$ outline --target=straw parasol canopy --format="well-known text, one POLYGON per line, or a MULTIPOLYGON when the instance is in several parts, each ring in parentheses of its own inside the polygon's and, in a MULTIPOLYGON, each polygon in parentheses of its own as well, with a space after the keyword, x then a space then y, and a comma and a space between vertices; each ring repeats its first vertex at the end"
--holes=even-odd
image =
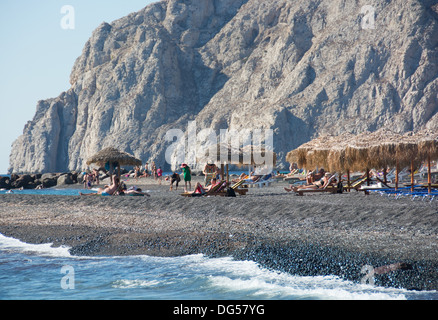
POLYGON ((100 166, 105 166, 108 162, 110 169, 111 181, 112 179, 112 171, 115 166, 119 167, 123 165, 142 166, 142 161, 129 154, 125 152, 122 152, 117 149, 109 147, 100 151, 96 154, 91 157, 87 160, 87 165, 96 164, 100 166))
POLYGON ((423 160, 426 153, 436 156, 438 152, 436 148, 438 139, 436 134, 431 131, 425 131, 421 133, 399 134, 385 128, 372 132, 367 132, 354 136, 348 133, 337 136, 322 136, 302 145, 296 149, 288 153, 286 158, 288 162, 296 162, 301 168, 312 169, 316 167, 326 167, 331 171, 362 170, 369 168, 384 168, 397 165, 403 167, 408 166, 413 160, 416 166, 423 160))
POLYGON ((327 135, 319 137, 302 145, 296 149, 288 153, 286 157, 286 160, 291 163, 297 163, 300 168, 313 169, 316 167, 323 167, 331 171, 336 171, 345 169, 345 151, 348 143, 354 136, 348 133, 337 136, 331 135, 327 135))
POLYGON ((438 130, 425 129, 414 133, 409 133, 405 135, 410 137, 414 140, 418 147, 418 157, 425 159, 428 157, 435 160, 438 159, 438 130))
POLYGON ((241 148, 237 148, 225 143, 218 143, 217 145, 213 145, 206 147, 201 154, 197 156, 197 161, 200 162, 222 164, 227 164, 240 166, 249 165, 261 165, 263 160, 265 163, 275 165, 277 157, 275 152, 269 150, 263 146, 259 146, 249 145, 241 148))
POLYGON ((402 135, 393 132, 385 128, 372 132, 365 132, 358 135, 349 141, 345 151, 345 155, 347 163, 346 167, 350 170, 362 170, 366 168, 384 168, 395 165, 398 160, 402 165, 407 164, 411 157, 412 151, 415 147, 408 139, 404 139, 402 135))

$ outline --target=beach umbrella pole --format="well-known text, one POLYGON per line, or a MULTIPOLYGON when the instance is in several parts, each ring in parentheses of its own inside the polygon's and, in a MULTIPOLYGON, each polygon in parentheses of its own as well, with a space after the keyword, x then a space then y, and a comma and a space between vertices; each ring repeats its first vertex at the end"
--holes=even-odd
POLYGON ((429 153, 427 160, 428 164, 428 193, 431 194, 431 158, 429 153))
POLYGON ((411 161, 411 192, 415 191, 414 190, 414 164, 412 159, 411 161))

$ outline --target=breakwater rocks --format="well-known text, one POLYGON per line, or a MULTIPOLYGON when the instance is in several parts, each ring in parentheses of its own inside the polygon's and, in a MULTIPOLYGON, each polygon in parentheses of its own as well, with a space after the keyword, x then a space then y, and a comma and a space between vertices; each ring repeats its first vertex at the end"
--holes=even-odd
MULTIPOLYGON (((78 184, 83 183, 85 173, 73 171, 73 172, 56 173, 32 174, 12 174, 9 176, 0 176, 0 189, 10 190, 11 189, 23 189, 27 190, 44 188, 50 188, 58 186, 65 186, 78 184)), ((104 179, 109 177, 108 173, 103 173, 105 174, 100 174, 99 179, 104 179)), ((126 173, 127 171, 123 169, 122 172, 126 173)))
POLYGON ((46 188, 50 188, 59 185, 68 185, 77 184, 78 182, 82 182, 82 173, 72 172, 67 173, 57 173, 35 174, 25 174, 19 175, 17 174, 13 174, 9 176, 0 177, 0 189, 4 189, 8 190, 13 189, 27 189, 46 188))

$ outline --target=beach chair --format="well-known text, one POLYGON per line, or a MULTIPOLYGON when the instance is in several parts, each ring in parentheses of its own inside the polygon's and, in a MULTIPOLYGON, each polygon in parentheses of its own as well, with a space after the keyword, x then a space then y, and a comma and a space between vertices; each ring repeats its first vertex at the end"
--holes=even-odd
MULTIPOLYGON (((230 188, 234 190, 234 192, 239 194, 240 195, 247 195, 245 194, 249 191, 248 190, 247 188, 240 188, 243 184, 245 181, 243 180, 241 181, 240 181, 231 186, 230 188)), ((227 189, 227 186, 226 181, 219 189, 213 192, 207 194, 207 195, 220 196, 226 196, 227 192, 226 187, 227 189)))
POLYGON ((233 190, 241 195, 246 195, 247 191, 248 193, 248 188, 240 188, 244 185, 245 181, 243 180, 240 181, 232 186, 231 187, 233 190))
POLYGON ((367 180, 367 178, 365 177, 363 178, 357 178, 357 179, 352 181, 350 185, 351 186, 344 186, 344 189, 349 190, 353 189, 357 191, 361 188, 362 184, 366 182, 367 180))

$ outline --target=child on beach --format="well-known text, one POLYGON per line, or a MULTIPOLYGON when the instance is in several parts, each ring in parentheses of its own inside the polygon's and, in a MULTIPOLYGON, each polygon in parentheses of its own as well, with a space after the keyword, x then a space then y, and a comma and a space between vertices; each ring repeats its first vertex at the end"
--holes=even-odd
POLYGON ((159 184, 160 186, 162 181, 162 176, 163 172, 160 166, 157 170, 157 177, 159 184))

